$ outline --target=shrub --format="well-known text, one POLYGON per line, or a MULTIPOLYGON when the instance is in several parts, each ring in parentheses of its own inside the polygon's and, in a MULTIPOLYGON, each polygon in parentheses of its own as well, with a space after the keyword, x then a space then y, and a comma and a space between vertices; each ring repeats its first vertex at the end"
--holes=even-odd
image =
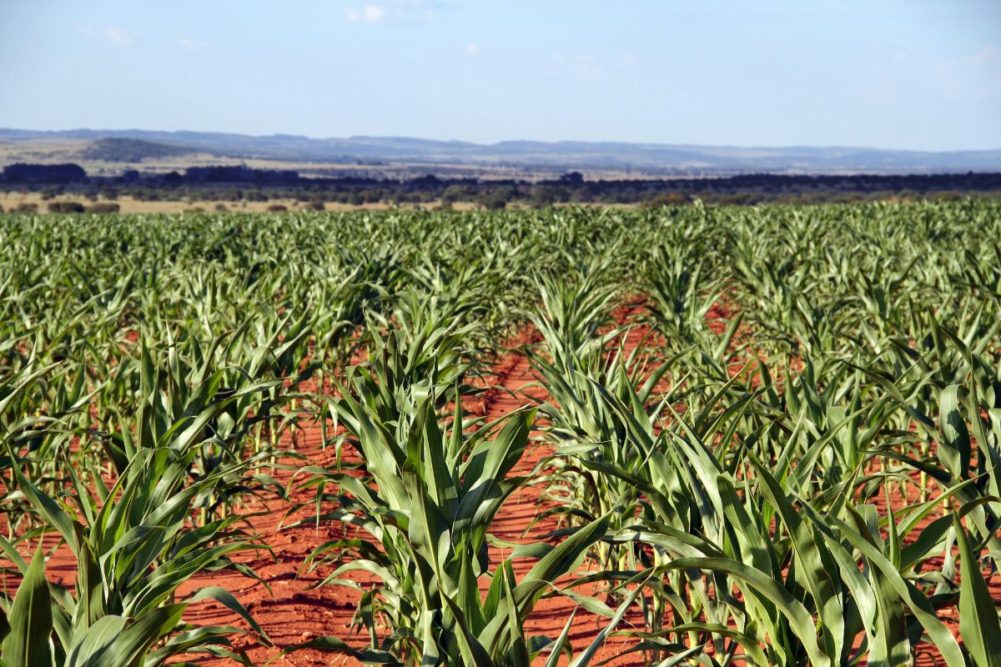
POLYGON ((120 206, 118 203, 110 202, 100 202, 87 207, 87 212, 92 213, 102 213, 100 214, 117 213, 120 211, 120 206))
POLYGON ((507 186, 501 186, 481 195, 476 201, 483 207, 488 210, 501 210, 505 208, 509 202, 515 199, 517 192, 513 187, 507 186))
POLYGON ((645 203, 647 207, 657 208, 667 206, 675 206, 689 203, 689 199, 685 194, 678 192, 670 192, 656 195, 645 203))
POLYGON ((12 211, 16 213, 29 214, 36 213, 38 210, 38 206, 36 203, 28 202, 20 202, 12 211))
POLYGON ((62 214, 73 213, 83 213, 86 209, 82 203, 74 201, 60 201, 56 202, 50 202, 47 206, 48 211, 51 213, 58 213, 62 214))
POLYGON ((267 211, 272 212, 287 212, 287 206, 280 204, 272 204, 267 207, 267 211))
POLYGON ((478 201, 479 205, 486 210, 503 210, 507 204, 507 199, 501 195, 494 193, 481 197, 478 201))
POLYGON ((556 202, 557 198, 553 188, 546 186, 538 185, 531 188, 529 197, 531 205, 536 208, 542 208, 550 206, 556 202))

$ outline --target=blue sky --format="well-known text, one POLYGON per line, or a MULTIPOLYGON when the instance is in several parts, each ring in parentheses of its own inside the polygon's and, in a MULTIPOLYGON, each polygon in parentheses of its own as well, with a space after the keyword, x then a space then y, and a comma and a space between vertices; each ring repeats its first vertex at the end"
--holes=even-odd
POLYGON ((285 0, 173 0, 166 2, 111 0, 0 0, 0 126, 37 129, 96 128, 185 129, 259 134, 288 133, 313 136, 390 135, 491 142, 506 139, 565 139, 744 145, 848 145, 939 150, 1001 148, 1001 0, 682 0, 600 2, 587 0, 285 0))

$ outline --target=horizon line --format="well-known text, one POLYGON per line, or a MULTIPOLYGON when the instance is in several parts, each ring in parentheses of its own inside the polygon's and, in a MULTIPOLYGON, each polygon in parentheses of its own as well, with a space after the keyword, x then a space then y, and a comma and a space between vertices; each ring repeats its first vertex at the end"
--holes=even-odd
POLYGON ((487 148, 512 143, 528 143, 554 145, 565 144, 614 144, 628 146, 650 146, 756 150, 806 149, 829 150, 861 150, 932 154, 1001 152, 1001 146, 990 148, 961 148, 939 149, 903 148, 846 144, 776 144, 768 145, 754 144, 673 142, 661 141, 634 141, 610 139, 508 139, 486 142, 452 138, 441 139, 399 134, 356 134, 336 136, 332 135, 325 136, 279 132, 261 134, 235 131, 178 129, 145 129, 137 127, 115 129, 107 128, 79 127, 58 129, 44 129, 16 127, 0 127, 0 132, 25 132, 51 134, 62 134, 75 132, 114 133, 147 132, 145 133, 223 135, 260 139, 286 137, 318 141, 343 141, 373 139, 410 140, 449 144, 461 144, 487 148))

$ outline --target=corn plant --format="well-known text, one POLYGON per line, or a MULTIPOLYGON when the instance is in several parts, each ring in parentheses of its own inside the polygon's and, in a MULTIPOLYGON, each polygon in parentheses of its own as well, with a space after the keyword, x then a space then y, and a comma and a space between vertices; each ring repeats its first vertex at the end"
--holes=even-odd
POLYGON ((464 434, 461 403, 445 431, 435 421, 435 395, 415 396, 406 430, 385 422, 366 405, 373 399, 365 382, 357 384, 358 397, 344 396, 336 406, 370 477, 361 479, 346 473, 324 472, 311 483, 336 486, 340 493, 324 500, 335 507, 319 519, 338 520, 367 533, 368 537, 332 541, 313 551, 312 561, 341 563, 320 585, 350 586, 363 592, 355 619, 369 634, 370 649, 354 652, 342 640, 327 638, 311 642, 307 645, 345 651, 364 660, 395 664, 522 664, 550 644, 546 638, 525 638, 523 624, 537 600, 553 588, 555 580, 571 571, 589 547, 601 537, 608 520, 598 519, 551 550, 518 582, 509 561, 490 571, 488 532, 494 516, 522 480, 509 474, 524 452, 533 413, 514 415, 495 438, 491 426, 464 434), (360 570, 379 579, 371 589, 345 576, 360 570), (492 582, 485 598, 479 592, 478 581, 485 576, 492 582), (389 631, 380 637, 379 627, 389 631))
POLYGON ((0 607, 6 612, 9 633, 0 646, 3 659, 11 664, 113 664, 130 665, 159 664, 173 655, 199 650, 247 661, 225 648, 236 628, 221 626, 192 627, 182 621, 187 605, 211 597, 240 614, 266 640, 264 633, 234 597, 221 588, 209 586, 182 600, 177 599, 178 588, 199 572, 232 565, 228 555, 259 547, 233 527, 238 517, 219 519, 193 527, 190 518, 200 499, 209 496, 232 472, 222 468, 191 481, 190 470, 203 442, 205 427, 245 394, 260 390, 257 386, 212 403, 196 415, 174 422, 162 433, 154 433, 149 417, 130 449, 130 459, 112 486, 106 486, 98 476, 87 479, 68 468, 72 490, 64 499, 50 497, 23 474, 20 461, 8 444, 7 452, 14 462, 11 469, 18 486, 46 527, 57 534, 76 560, 78 575, 74 593, 47 584, 43 549, 38 548, 30 565, 24 562, 14 544, 0 540, 4 555, 18 566, 24 579, 12 601, 0 600, 0 607))

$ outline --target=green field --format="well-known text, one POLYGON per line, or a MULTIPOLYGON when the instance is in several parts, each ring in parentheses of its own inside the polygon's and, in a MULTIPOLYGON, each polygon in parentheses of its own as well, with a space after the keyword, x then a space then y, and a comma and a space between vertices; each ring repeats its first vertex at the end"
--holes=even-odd
POLYGON ((6 665, 150 665, 203 658, 257 665, 286 651, 332 650, 364 662, 410 665, 602 664, 717 665, 903 665, 1001 665, 1001 253, 1001 202, 963 201, 955 203, 733 208, 702 206, 636 210, 559 208, 540 211, 28 216, 0 215, 0 660, 6 665), (240 593, 209 585, 214 573, 231 571, 251 584, 271 545, 249 517, 265 502, 292 527, 304 521, 319 535, 291 571, 357 608, 353 631, 335 623, 298 643, 278 636, 266 605, 249 608, 240 593), (498 369, 504 359, 526 359, 537 387, 518 389, 510 410, 484 398, 506 388, 498 369), (494 528, 518 497, 535 499, 523 541, 494 535, 494 528), (540 607, 557 603, 577 612, 552 632, 537 631, 540 607), (191 614, 210 601, 234 620, 203 622, 191 614), (68 563, 76 577, 59 581, 51 564, 68 563), (302 445, 308 435, 319 442, 322 460, 302 445))

